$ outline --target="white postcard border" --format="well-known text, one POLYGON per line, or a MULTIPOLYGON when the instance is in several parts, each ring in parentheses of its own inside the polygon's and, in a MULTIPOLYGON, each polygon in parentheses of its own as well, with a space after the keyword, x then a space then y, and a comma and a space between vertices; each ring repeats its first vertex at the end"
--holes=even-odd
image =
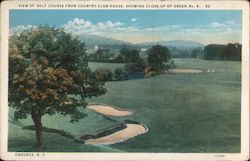
MULTIPOLYGON (((242 15, 242 58, 242 95, 241 100, 242 104, 241 109, 241 153, 97 153, 81 152, 77 153, 63 152, 37 152, 25 153, 28 155, 24 157, 18 155, 23 153, 11 152, 7 152, 8 144, 8 71, 8 53, 9 19, 9 9, 60 9, 62 8, 32 7, 18 7, 18 4, 66 4, 70 1, 6 1, 1 4, 1 62, 0 66, 1 72, 1 113, 1 143, 0 150, 2 159, 15 160, 247 160, 249 157, 249 3, 246 1, 198 1, 148 1, 144 0, 128 1, 123 1, 119 0, 109 1, 105 1, 72 1, 69 3, 84 4, 145 4, 174 5, 183 4, 200 5, 200 8, 159 8, 145 8, 148 9, 154 9, 195 10, 212 10, 221 9, 225 10, 234 9, 242 9, 242 15), (204 4, 210 5, 210 8, 206 8, 204 4)), ((101 9, 99 8, 69 8, 63 8, 63 9, 101 9)), ((140 8, 121 8, 124 9, 142 9, 140 8)), ((119 9, 117 8, 101 8, 104 9, 119 9)))

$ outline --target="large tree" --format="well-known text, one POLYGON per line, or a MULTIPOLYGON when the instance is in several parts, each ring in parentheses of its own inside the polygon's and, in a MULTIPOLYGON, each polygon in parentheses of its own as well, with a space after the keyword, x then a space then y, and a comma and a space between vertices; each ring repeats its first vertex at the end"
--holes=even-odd
POLYGON ((120 54, 124 56, 125 57, 125 61, 129 63, 133 62, 133 63, 137 62, 140 58, 139 55, 139 51, 135 49, 132 49, 125 47, 120 50, 120 54))
POLYGON ((148 50, 147 51, 147 59, 149 66, 153 67, 157 69, 159 71, 163 69, 164 69, 164 68, 167 62, 168 63, 171 59, 171 55, 167 47, 165 46, 159 45, 155 45, 153 46, 148 50))
POLYGON ((100 48, 94 53, 89 55, 89 60, 92 61, 103 62, 107 62, 115 55, 111 53, 110 54, 110 49, 104 48, 100 48))
POLYGON ((120 50, 121 55, 124 57, 126 63, 125 68, 127 72, 140 72, 144 70, 145 66, 145 60, 144 62, 142 58, 140 58, 139 50, 135 49, 132 49, 130 48, 125 47, 120 50))
POLYGON ((39 27, 39 28, 24 32, 19 35, 14 35, 9 38, 9 105, 15 109, 14 118, 19 119, 27 118, 27 115, 31 114, 36 130, 36 146, 42 146, 42 124, 41 119, 43 115, 47 114, 52 115, 58 113, 71 116, 71 123, 87 116, 79 108, 85 108, 87 104, 85 100, 87 97, 98 96, 104 94, 106 90, 101 84, 90 77, 90 71, 88 67, 85 45, 77 39, 66 33, 62 30, 48 27, 39 27))

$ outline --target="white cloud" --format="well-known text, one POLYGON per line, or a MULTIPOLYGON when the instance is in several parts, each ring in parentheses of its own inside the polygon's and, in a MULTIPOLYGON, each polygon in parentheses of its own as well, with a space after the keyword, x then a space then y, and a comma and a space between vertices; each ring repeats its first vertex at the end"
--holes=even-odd
POLYGON ((129 21, 134 22, 138 20, 135 18, 133 18, 129 21))
POLYGON ((69 32, 73 34, 77 34, 86 33, 97 32, 110 30, 114 30, 118 28, 123 25, 121 22, 114 22, 110 21, 104 22, 99 22, 95 24, 89 21, 83 19, 75 18, 72 20, 68 21, 68 23, 63 25, 62 27, 67 31, 65 32, 69 32))
POLYGON ((111 21, 107 21, 105 24, 107 27, 112 28, 120 26, 124 25, 120 22, 116 22, 112 23, 111 21))
POLYGON ((238 25, 233 21, 227 21, 223 23, 214 22, 210 23, 210 26, 214 28, 226 28, 238 25))
POLYGON ((10 30, 10 35, 17 34, 18 35, 23 32, 28 30, 35 29, 38 27, 34 25, 17 25, 19 26, 11 27, 10 30))
POLYGON ((238 25, 233 21, 227 21, 226 23, 229 25, 236 26, 234 25, 238 25))
MULTIPOLYGON (((111 21, 99 22, 94 23, 88 20, 83 19, 79 18, 75 18, 60 26, 67 32, 77 36, 86 33, 91 34, 127 41, 134 43, 139 43, 149 41, 162 41, 180 39, 191 39, 205 44, 212 43, 216 43, 237 42, 241 42, 241 29, 240 24, 236 24, 235 21, 215 22, 208 23, 207 25, 196 26, 188 25, 177 25, 152 26, 146 26, 132 25, 130 26, 121 22, 115 22, 111 21)), ((20 25, 10 29, 12 33, 19 33, 25 30, 34 29, 38 26, 28 25, 20 25)))
MULTIPOLYGON (((207 25, 192 27, 194 26, 172 25, 168 25, 152 27, 148 26, 129 26, 118 21, 118 22, 109 21, 93 23, 91 21, 79 18, 75 18, 60 26, 65 29, 65 31, 73 34, 74 35, 80 35, 85 33, 94 34, 107 37, 112 38, 128 41, 134 43, 138 43, 148 41, 157 41, 166 40, 173 39, 171 40, 178 39, 193 39, 205 43, 213 42, 216 41, 221 42, 231 41, 235 38, 235 41, 240 40, 240 29, 236 27, 239 26, 233 21, 226 21, 222 23, 216 22, 212 22, 207 25), (220 38, 217 36, 220 35, 220 38)), ((22 26, 17 26, 15 30, 34 28, 35 27, 31 25, 27 26, 20 25, 22 26)), ((130 22, 138 20, 136 18, 132 18, 130 22)))
POLYGON ((153 32, 157 32, 162 31, 160 32, 170 31, 183 29, 183 26, 179 25, 167 25, 163 26, 153 27, 145 28, 144 31, 153 32))
POLYGON ((211 25, 209 26, 216 28, 222 27, 226 27, 226 25, 222 23, 214 22, 213 22, 209 24, 211 25))

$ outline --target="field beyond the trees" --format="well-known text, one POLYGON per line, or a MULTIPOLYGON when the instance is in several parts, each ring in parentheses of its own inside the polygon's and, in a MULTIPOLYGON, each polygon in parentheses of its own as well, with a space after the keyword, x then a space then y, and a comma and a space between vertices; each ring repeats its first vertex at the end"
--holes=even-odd
MULTIPOLYGON (((166 73, 158 75, 153 77, 127 80, 123 81, 115 81, 107 82, 105 86, 108 90, 106 94, 99 97, 86 100, 89 102, 96 102, 111 105, 125 110, 132 111, 133 115, 124 116, 120 117, 104 116, 88 109, 83 109, 89 116, 75 123, 70 123, 70 117, 57 114, 52 116, 46 115, 42 117, 43 127, 43 147, 39 148, 35 148, 35 131, 26 127, 34 125, 30 117, 19 121, 13 121, 14 108, 9 107, 9 130, 8 150, 14 152, 37 151, 60 152, 176 152, 188 152, 197 153, 206 152, 210 153, 217 152, 235 153, 240 151, 241 89, 241 62, 231 61, 206 60, 187 58, 178 58, 174 59, 176 65, 176 69, 191 69, 203 72, 195 73, 178 73, 174 74, 166 73), (109 145, 90 145, 76 142, 74 138, 85 135, 97 133, 99 131, 116 126, 127 120, 135 121, 148 126, 148 132, 120 143, 109 145)), ((113 69, 124 66, 124 64, 100 63, 89 62, 90 68, 94 70, 99 67, 103 67, 113 69)))

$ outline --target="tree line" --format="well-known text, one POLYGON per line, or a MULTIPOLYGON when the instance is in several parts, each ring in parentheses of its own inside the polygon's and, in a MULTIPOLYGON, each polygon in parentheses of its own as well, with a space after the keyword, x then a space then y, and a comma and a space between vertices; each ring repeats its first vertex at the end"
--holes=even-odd
POLYGON ((102 62, 121 63, 125 63, 124 69, 117 69, 113 74, 111 70, 107 69, 98 69, 98 75, 102 75, 103 80, 120 80, 127 79, 129 74, 130 73, 141 72, 143 73, 145 77, 147 77, 155 75, 160 74, 161 71, 167 70, 175 66, 170 52, 166 46, 158 45, 154 45, 146 51, 146 56, 142 57, 138 49, 131 48, 127 47, 124 47, 120 49, 119 54, 110 58, 110 54, 108 54, 109 50, 102 48, 97 50, 96 53, 92 54, 89 56, 90 60, 97 60, 102 62), (103 55, 98 57, 103 59, 92 59, 93 57, 97 58, 97 55, 103 55), (104 50, 107 53, 103 54, 104 50), (117 73, 122 73, 118 75, 117 73), (109 79, 108 77, 109 74, 109 79))
POLYGON ((241 59, 241 53, 242 45, 238 43, 230 43, 226 45, 213 44, 207 45, 204 49, 204 59, 209 60, 229 60, 240 61, 241 59))

